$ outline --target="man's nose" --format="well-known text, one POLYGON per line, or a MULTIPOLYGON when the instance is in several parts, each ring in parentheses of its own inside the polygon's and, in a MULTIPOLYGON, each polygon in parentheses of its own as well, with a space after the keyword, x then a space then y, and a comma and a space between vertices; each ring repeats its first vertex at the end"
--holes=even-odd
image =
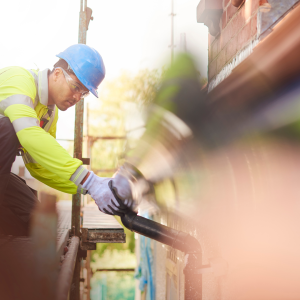
POLYGON ((81 94, 73 94, 73 98, 76 99, 76 104, 81 98, 81 94))

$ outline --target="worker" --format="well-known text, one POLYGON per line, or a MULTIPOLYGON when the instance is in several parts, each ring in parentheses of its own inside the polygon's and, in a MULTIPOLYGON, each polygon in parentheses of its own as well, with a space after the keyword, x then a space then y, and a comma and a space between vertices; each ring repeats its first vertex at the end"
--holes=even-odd
MULTIPOLYGON (((26 168, 34 178, 55 189, 69 194, 86 193, 90 194, 102 212, 109 214, 122 214, 126 208, 123 199, 115 198, 109 185, 113 186, 115 191, 118 191, 118 186, 112 182, 116 179, 99 177, 82 166, 82 161, 71 157, 67 151, 55 140, 58 115, 58 109, 64 111, 73 106, 79 101, 91 93, 98 98, 97 90, 105 75, 105 69, 103 61, 100 55, 95 49, 83 44, 77 44, 71 46, 57 55, 59 59, 52 70, 47 69, 40 71, 25 69, 21 67, 7 67, 0 70, 0 234, 19 235, 28 235, 31 216, 34 208, 38 202, 36 195, 23 179, 11 173, 11 168, 17 154, 22 155, 26 168)), ((118 192, 125 191, 126 196, 130 194, 130 187, 126 180, 121 180, 123 183, 118 192)), ((117 175, 117 183, 123 176, 117 175)))

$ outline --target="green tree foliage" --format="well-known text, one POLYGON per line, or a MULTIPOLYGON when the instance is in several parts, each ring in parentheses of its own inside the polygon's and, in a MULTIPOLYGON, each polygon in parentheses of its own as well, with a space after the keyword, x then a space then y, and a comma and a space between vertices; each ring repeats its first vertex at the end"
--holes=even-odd
POLYGON ((91 282, 92 289, 90 295, 92 300, 100 300, 98 299, 107 300, 135 300, 135 283, 134 276, 133 272, 99 272, 93 275, 91 282))
POLYGON ((100 95, 100 98, 105 101, 123 102, 133 102, 139 105, 145 105, 152 102, 156 95, 161 77, 162 71, 156 69, 152 70, 145 69, 139 71, 135 76, 127 72, 123 72, 117 79, 106 82, 100 95))
MULTIPOLYGON (((116 79, 104 82, 99 95, 99 100, 90 102, 89 107, 89 134, 93 137, 105 136, 116 137, 126 137, 126 139, 113 140, 94 139, 92 150, 92 169, 100 176, 105 176, 110 177, 115 172, 105 172, 100 170, 116 170, 121 163, 120 161, 125 151, 128 140, 128 135, 126 130, 128 115, 132 120, 132 112, 134 107, 137 112, 143 107, 147 105, 153 101, 156 95, 161 75, 160 70, 141 70, 138 74, 134 75, 124 72, 116 79)), ((97 250, 93 251, 92 258, 95 267, 99 262, 103 263, 109 255, 113 255, 113 259, 108 259, 113 262, 114 267, 118 267, 118 257, 124 260, 124 254, 131 261, 130 257, 134 256, 135 242, 134 233, 124 228, 126 235, 126 243, 122 244, 97 244, 97 250)))
POLYGON ((126 130, 126 120, 132 109, 136 107, 138 112, 143 107, 153 101, 156 95, 161 75, 160 70, 142 70, 137 74, 132 76, 129 72, 124 72, 117 78, 113 80, 104 81, 99 96, 100 101, 93 101, 89 106, 89 135, 96 137, 105 136, 116 137, 124 137, 124 139, 117 139, 106 140, 98 139, 93 141, 92 154, 92 169, 101 176, 111 176, 115 171, 107 172, 103 170, 116 170, 125 151, 128 136, 126 130))

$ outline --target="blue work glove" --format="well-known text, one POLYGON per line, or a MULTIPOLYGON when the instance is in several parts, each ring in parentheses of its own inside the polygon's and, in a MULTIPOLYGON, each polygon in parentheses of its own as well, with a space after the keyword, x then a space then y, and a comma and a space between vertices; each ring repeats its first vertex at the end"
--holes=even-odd
POLYGON ((117 215, 122 216, 126 212, 127 208, 120 199, 116 199, 116 198, 113 194, 111 189, 109 185, 112 179, 110 178, 100 177, 96 175, 90 170, 90 174, 86 181, 83 183, 82 187, 86 189, 88 194, 94 199, 100 211, 107 214, 113 215, 117 215))

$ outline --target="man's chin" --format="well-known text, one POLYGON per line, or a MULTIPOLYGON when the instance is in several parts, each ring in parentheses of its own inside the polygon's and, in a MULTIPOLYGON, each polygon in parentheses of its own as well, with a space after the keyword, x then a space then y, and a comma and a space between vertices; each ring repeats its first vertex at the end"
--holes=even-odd
POLYGON ((65 111, 70 107, 61 106, 57 106, 60 111, 65 111))
POLYGON ((72 107, 67 103, 63 105, 57 105, 57 106, 60 111, 65 111, 69 108, 72 107))

